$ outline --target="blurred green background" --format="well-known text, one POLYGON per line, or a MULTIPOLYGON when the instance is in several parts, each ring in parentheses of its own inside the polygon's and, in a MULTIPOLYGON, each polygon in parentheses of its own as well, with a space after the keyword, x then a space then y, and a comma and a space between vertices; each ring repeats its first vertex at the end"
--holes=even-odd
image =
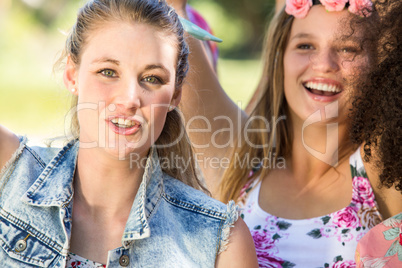
MULTIPOLYGON (((26 134, 35 142, 56 136, 63 135, 65 126, 65 117, 70 105, 70 95, 64 88, 61 71, 53 72, 53 65, 64 44, 65 34, 74 22, 76 11, 86 1, 72 0, 0 0, 0 123, 18 134, 26 134)), ((192 0, 188 2, 199 11, 211 25, 216 36, 221 38, 225 41, 219 45, 220 55, 218 62, 218 74, 223 87, 235 102, 241 101, 244 107, 256 86, 261 75, 260 53, 267 21, 274 7, 274 1, 260 0, 247 1, 243 0, 192 0)))

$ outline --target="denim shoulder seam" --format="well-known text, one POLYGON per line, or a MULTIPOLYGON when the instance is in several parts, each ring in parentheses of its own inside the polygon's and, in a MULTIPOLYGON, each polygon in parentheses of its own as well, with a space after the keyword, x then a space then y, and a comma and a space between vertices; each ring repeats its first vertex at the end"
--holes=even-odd
POLYGON ((222 220, 222 219, 226 219, 226 213, 223 213, 218 211, 205 208, 186 202, 177 199, 163 192, 162 197, 169 203, 173 205, 190 211, 194 211, 207 216, 222 220))
POLYGON ((219 254, 227 249, 227 246, 229 242, 230 230, 233 227, 239 216, 239 209, 238 207, 232 199, 227 205, 226 217, 223 223, 221 236, 220 237, 220 241, 219 250, 218 254, 219 254))

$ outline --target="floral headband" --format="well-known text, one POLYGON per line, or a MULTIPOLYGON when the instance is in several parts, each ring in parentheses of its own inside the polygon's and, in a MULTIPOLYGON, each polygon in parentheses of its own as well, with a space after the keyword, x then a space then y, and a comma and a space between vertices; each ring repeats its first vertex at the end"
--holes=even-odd
POLYGON ((341 11, 346 7, 350 12, 359 16, 370 16, 372 9, 372 4, 371 0, 286 0, 286 8, 285 10, 287 14, 292 15, 296 18, 304 18, 307 14, 312 5, 321 4, 324 6, 327 11, 341 11))

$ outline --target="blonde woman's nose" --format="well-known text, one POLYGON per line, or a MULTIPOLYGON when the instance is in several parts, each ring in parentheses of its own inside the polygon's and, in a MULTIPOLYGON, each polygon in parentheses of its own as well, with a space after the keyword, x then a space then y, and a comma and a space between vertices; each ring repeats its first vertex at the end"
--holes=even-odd
POLYGON ((117 104, 122 106, 127 109, 138 108, 141 106, 141 91, 142 89, 140 85, 137 81, 129 81, 131 82, 124 83, 118 91, 118 95, 116 97, 116 102, 117 104))

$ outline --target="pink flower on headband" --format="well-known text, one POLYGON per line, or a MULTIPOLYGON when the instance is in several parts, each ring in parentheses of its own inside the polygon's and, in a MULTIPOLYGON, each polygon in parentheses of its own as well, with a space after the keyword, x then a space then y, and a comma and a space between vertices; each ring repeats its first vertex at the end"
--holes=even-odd
POLYGON ((307 14, 309 10, 312 5, 312 0, 286 0, 286 8, 285 10, 287 14, 292 15, 296 18, 304 18, 307 14))
POLYGON ((348 1, 349 0, 320 0, 321 4, 324 6, 327 11, 341 11, 344 9, 345 5, 348 1))
POLYGON ((366 16, 366 17, 370 16, 372 11, 373 11, 372 7, 372 3, 371 0, 349 0, 349 3, 350 5, 348 9, 350 12, 360 16, 366 16))

